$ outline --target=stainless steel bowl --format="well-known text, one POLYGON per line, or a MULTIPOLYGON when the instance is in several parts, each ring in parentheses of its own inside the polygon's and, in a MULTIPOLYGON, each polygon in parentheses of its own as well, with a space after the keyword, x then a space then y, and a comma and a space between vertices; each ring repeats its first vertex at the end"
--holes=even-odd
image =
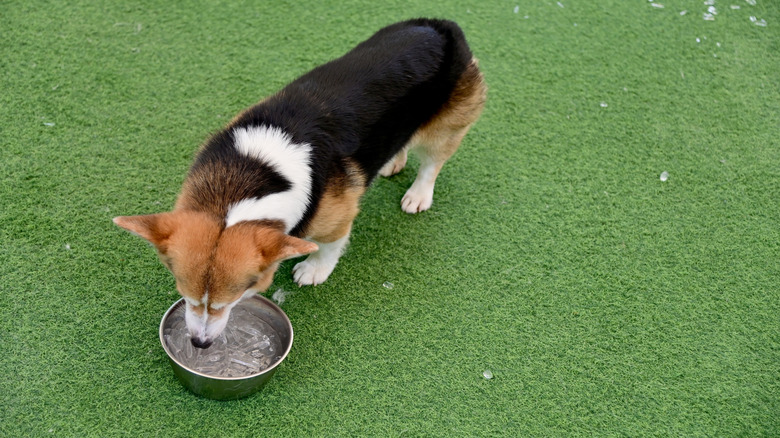
POLYGON ((180 307, 184 305, 184 300, 182 299, 173 304, 163 316, 159 330, 160 341, 169 359, 175 375, 184 386, 196 394, 212 399, 223 400, 237 399, 253 394, 262 388, 275 372, 277 368, 284 360, 290 351, 293 340, 293 331, 291 323, 287 315, 274 303, 261 295, 256 295, 243 301, 241 305, 247 305, 252 307, 252 312, 276 330, 282 344, 282 352, 281 357, 264 370, 258 373, 241 377, 221 377, 208 375, 187 367, 179 361, 169 349, 164 338, 164 331, 167 327, 170 315, 180 307))

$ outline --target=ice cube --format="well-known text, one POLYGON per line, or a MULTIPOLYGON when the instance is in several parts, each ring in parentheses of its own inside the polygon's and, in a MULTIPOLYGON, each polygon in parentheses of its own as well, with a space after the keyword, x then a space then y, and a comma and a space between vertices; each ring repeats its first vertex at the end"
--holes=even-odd
POLYGON ((182 343, 185 344, 181 347, 183 347, 184 356, 188 359, 192 359, 195 353, 194 348, 192 342, 186 342, 186 341, 182 343))
POLYGON ((758 18, 754 16, 750 16, 750 20, 756 25, 763 27, 766 27, 767 25, 765 19, 756 19, 758 18))
POLYGON ((266 336, 263 340, 256 344, 257 348, 262 349, 268 349, 271 345, 270 341, 266 336))
POLYGON ((247 326, 242 326, 237 329, 237 331, 242 332, 245 334, 249 335, 250 339, 252 337, 258 337, 262 335, 262 332, 261 332, 256 328, 249 325, 245 325, 247 326))
POLYGON ((202 361, 215 363, 216 362, 220 362, 224 361, 224 355, 220 353, 216 353, 204 357, 202 361))
POLYGON ((228 324, 222 334, 216 338, 208 349, 197 349, 192 346, 184 317, 184 309, 180 308, 170 316, 168 325, 164 330, 164 339, 173 356, 187 367, 208 375, 226 377, 239 377, 255 374, 271 365, 274 349, 281 349, 281 343, 275 330, 257 315, 240 305, 233 309, 228 324))

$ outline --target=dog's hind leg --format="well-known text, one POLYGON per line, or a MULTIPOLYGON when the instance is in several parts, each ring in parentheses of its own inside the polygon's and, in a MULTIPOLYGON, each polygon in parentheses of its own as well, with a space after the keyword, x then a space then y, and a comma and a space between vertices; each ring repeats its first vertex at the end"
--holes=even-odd
POLYGON ((478 68, 476 60, 472 62, 460 78, 449 100, 434 118, 419 129, 412 138, 410 144, 415 145, 415 151, 420 155, 420 166, 416 179, 403 197, 401 204, 403 210, 408 213, 417 213, 428 209, 432 206, 435 182, 443 165, 455 152, 471 126, 478 118, 484 106, 487 90, 481 73, 478 68))
POLYGON ((398 173, 405 167, 407 160, 407 156, 408 144, 400 151, 387 163, 380 169, 379 174, 385 177, 389 177, 398 173))
POLYGON ((468 128, 464 128, 460 131, 439 139, 433 139, 419 145, 415 150, 420 159, 420 166, 415 180, 402 198, 401 205, 404 211, 411 214, 420 212, 428 209, 432 206, 435 182, 444 164, 457 149, 468 128))

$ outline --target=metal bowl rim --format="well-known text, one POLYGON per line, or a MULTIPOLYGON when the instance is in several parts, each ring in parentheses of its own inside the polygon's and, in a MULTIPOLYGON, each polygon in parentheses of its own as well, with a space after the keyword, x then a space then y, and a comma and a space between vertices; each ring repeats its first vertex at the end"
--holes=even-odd
POLYGON ((288 345, 280 359, 274 362, 267 368, 262 371, 257 373, 239 377, 227 377, 215 376, 203 373, 193 369, 183 364, 171 353, 166 344, 164 337, 164 325, 169 315, 178 307, 184 304, 185 300, 182 298, 173 303, 165 313, 160 323, 159 332, 159 338, 162 346, 167 356, 179 366, 188 372, 206 378, 221 381, 235 381, 251 379, 268 373, 276 368, 287 356, 292 347, 293 341, 293 328, 290 319, 281 308, 272 301, 261 295, 257 294, 247 299, 258 299, 282 316, 289 330, 290 338, 288 345))

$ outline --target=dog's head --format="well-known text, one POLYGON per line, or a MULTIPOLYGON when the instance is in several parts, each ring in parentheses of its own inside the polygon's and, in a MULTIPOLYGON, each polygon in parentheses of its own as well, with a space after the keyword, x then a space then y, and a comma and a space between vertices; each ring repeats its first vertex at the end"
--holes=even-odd
POLYGON ((231 310, 240 300, 267 289, 270 285, 280 262, 287 259, 315 252, 318 248, 316 244, 285 234, 283 224, 268 221, 244 222, 225 228, 220 220, 208 214, 190 211, 177 210, 173 212, 138 216, 124 216, 113 219, 116 224, 149 241, 156 247, 161 261, 174 275, 178 291, 186 301, 186 322, 194 346, 206 349, 224 329, 231 310))

